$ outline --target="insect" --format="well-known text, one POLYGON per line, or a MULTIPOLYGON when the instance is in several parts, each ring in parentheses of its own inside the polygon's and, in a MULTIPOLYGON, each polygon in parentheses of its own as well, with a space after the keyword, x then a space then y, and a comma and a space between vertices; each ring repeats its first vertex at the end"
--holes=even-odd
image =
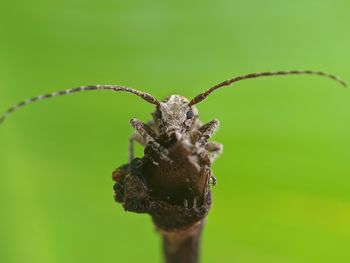
MULTIPOLYGON (((0 125, 11 114, 17 110, 29 104, 50 98, 84 91, 101 90, 121 91, 131 93, 154 105, 153 120, 147 123, 132 118, 130 122, 135 132, 129 139, 129 162, 116 169, 113 173, 115 200, 123 205, 124 209, 139 213, 146 213, 150 214, 156 226, 163 234, 165 244, 174 241, 172 234, 175 229, 179 234, 198 236, 193 233, 200 233, 203 225, 203 221, 211 206, 211 199, 210 182, 215 186, 216 180, 211 171, 211 164, 222 154, 223 146, 217 142, 209 141, 219 126, 219 121, 215 119, 205 124, 200 123, 198 111, 195 105, 203 101, 214 91, 245 79, 271 76, 304 74, 324 76, 334 80, 346 87, 345 82, 333 75, 323 72, 307 70, 303 71, 287 71, 254 73, 240 76, 230 79, 218 84, 189 100, 179 95, 172 95, 159 102, 153 95, 127 87, 110 85, 85 86, 59 91, 25 100, 7 110, 0 118, 0 125), (135 141, 144 146, 144 156, 140 158, 134 158, 134 145, 135 141)), ((198 244, 197 238, 189 246, 198 244)), ((166 251, 166 256, 170 255, 173 251, 166 251)))

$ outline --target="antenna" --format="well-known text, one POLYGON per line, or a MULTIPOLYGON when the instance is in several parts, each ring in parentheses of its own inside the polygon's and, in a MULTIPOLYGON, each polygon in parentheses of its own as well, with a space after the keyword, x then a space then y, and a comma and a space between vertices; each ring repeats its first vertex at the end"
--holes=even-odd
POLYGON ((132 93, 150 103, 156 105, 160 104, 158 100, 151 95, 147 93, 134 89, 128 87, 113 85, 94 85, 92 86, 83 86, 75 88, 68 89, 42 95, 25 100, 11 107, 5 112, 1 115, 0 120, 0 125, 7 119, 9 115, 13 113, 19 109, 23 107, 38 101, 47 99, 59 96, 67 95, 75 93, 84 91, 99 90, 103 90, 122 91, 132 93))
POLYGON ((216 85, 202 93, 198 95, 191 100, 189 105, 193 105, 197 104, 202 101, 207 97, 214 91, 222 87, 231 85, 232 84, 239 81, 247 79, 262 77, 274 76, 289 75, 297 75, 301 74, 308 75, 316 75, 326 77, 336 81, 345 87, 348 85, 342 80, 336 76, 331 74, 319 71, 303 70, 293 70, 292 71, 288 71, 266 72, 260 72, 243 75, 230 79, 216 85))

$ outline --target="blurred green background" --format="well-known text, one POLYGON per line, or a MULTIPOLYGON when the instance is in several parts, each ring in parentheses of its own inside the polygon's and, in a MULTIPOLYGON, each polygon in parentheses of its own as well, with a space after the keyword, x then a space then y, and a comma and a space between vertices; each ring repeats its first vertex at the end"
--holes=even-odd
MULTIPOLYGON (((44 93, 87 84, 121 84, 147 91, 159 98, 172 94, 182 94, 190 98, 213 85, 235 75, 259 71, 294 69, 312 69, 332 72, 349 81, 350 41, 350 2, 345 0, 285 1, 161 1, 21 0, 3 1, 0 7, 0 111, 23 99, 44 93)), ((224 155, 212 166, 219 183, 213 190, 214 202, 203 237, 202 262, 350 262, 350 138, 350 91, 327 79, 310 76, 291 76, 248 80, 217 92, 199 105, 202 121, 220 118, 221 127, 214 139, 225 144, 224 155)), ((113 200, 111 171, 127 161, 127 140, 132 131, 128 121, 133 117, 148 121, 152 106, 129 94, 105 92, 87 92, 38 103, 15 114, 0 129, 0 262, 52 263, 99 262, 162 262, 160 240, 148 216, 126 213, 113 200)), ((139 146, 138 155, 143 153, 139 146)))

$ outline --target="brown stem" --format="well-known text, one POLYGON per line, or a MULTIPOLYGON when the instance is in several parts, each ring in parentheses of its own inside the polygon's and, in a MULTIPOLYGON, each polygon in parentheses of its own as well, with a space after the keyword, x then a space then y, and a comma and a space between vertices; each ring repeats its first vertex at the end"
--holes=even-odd
POLYGON ((203 221, 200 221, 188 228, 183 230, 173 231, 161 231, 163 239, 163 249, 166 263, 197 263, 199 260, 199 252, 201 236, 202 231, 203 227, 203 221))

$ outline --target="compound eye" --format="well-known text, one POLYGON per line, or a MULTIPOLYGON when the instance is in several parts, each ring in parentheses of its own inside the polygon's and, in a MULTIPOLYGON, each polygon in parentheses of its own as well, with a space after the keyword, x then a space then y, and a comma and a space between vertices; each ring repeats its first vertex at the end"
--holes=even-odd
POLYGON ((189 110, 186 114, 187 119, 190 119, 194 117, 194 113, 193 110, 189 110))

